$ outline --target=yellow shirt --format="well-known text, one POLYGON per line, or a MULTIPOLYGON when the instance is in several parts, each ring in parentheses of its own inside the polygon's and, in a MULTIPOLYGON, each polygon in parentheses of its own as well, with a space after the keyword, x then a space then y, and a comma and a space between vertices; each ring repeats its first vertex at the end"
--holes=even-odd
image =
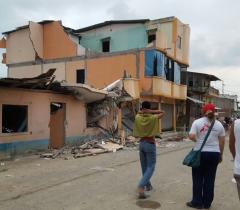
POLYGON ((143 137, 153 137, 157 135, 159 135, 159 120, 157 116, 158 115, 150 114, 137 114, 135 118, 134 126, 133 131, 133 136, 142 138, 143 137))

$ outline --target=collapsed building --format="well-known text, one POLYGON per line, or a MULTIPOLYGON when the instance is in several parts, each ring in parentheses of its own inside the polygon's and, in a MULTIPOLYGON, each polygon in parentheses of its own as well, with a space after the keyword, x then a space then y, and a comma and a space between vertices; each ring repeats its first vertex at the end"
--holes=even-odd
MULTIPOLYGON (((74 87, 65 83, 54 81, 54 70, 49 70, 48 72, 33 78, 20 78, 22 79, 6 78, 0 79, 0 115, 2 116, 0 122, 1 127, 0 136, 0 152, 2 156, 10 155, 10 156, 25 152, 46 150, 47 148, 58 149, 66 145, 78 144, 83 140, 90 140, 96 138, 102 138, 116 134, 120 125, 118 120, 119 100, 123 97, 122 92, 126 95, 126 91, 118 89, 118 93, 105 90, 99 90, 82 84, 74 87)), ((132 98, 128 95, 129 100, 132 98)))

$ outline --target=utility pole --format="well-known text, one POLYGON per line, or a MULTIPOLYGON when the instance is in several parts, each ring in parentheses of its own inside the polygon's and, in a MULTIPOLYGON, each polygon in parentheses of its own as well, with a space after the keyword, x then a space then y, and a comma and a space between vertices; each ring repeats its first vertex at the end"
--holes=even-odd
POLYGON ((225 87, 224 81, 222 81, 222 94, 224 94, 224 85, 225 87))

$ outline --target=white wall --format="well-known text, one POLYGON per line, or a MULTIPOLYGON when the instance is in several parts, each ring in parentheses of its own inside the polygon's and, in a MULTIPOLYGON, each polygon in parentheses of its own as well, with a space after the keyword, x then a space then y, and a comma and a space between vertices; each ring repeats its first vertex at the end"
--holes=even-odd
POLYGON ((7 58, 7 64, 17 63, 21 62, 34 61, 35 59, 35 51, 33 47, 33 45, 30 39, 30 32, 29 28, 20 30, 17 31, 12 33, 7 36, 6 46, 7 58))

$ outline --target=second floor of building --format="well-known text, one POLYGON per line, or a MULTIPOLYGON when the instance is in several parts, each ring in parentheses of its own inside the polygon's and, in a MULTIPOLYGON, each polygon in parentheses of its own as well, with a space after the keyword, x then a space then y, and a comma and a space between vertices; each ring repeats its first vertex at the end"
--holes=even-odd
POLYGON ((78 56, 66 58, 43 61, 30 62, 22 64, 14 64, 8 65, 8 77, 15 78, 24 78, 33 77, 46 72, 50 69, 56 69, 55 74, 56 78, 54 79, 71 84, 75 84, 82 83, 101 89, 121 78, 128 78, 128 87, 137 88, 141 95, 146 96, 156 96, 186 100, 187 90, 186 85, 181 84, 181 71, 186 71, 186 66, 183 66, 165 55, 160 51, 153 49, 146 49, 144 50, 134 50, 130 52, 117 52, 99 56, 78 56))
POLYGON ((219 90, 218 90, 211 86, 211 82, 214 81, 220 81, 220 79, 214 75, 196 72, 184 71, 182 71, 181 74, 181 82, 186 85, 187 85, 188 91, 188 95, 193 95, 197 94, 213 96, 219 96, 219 90))
POLYGON ((63 26, 61 21, 42 21, 37 23, 31 21, 26 25, 3 33, 4 37, 0 41, 0 48, 4 48, 7 50, 3 55, 3 63, 8 65, 13 64, 21 64, 27 62, 42 61, 53 59, 59 59, 77 56, 96 55, 108 54, 115 52, 122 52, 137 49, 153 48, 162 52, 175 61, 188 66, 189 61, 189 43, 190 29, 188 25, 183 23, 175 17, 169 17, 156 20, 142 19, 144 20, 129 20, 109 21, 84 28, 76 30, 63 26))

